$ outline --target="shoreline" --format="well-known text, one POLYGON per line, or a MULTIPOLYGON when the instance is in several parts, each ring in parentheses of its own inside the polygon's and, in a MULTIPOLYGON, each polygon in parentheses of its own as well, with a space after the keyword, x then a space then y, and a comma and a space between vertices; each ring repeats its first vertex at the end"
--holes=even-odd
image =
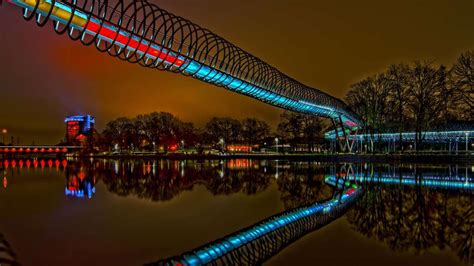
POLYGON ((312 161, 323 162, 346 163, 412 163, 455 164, 459 163, 466 164, 474 164, 474 154, 379 154, 242 154, 225 154, 221 155, 217 154, 195 154, 169 153, 167 154, 89 154, 61 156, 46 154, 41 156, 25 155, 7 156, 0 154, 0 160, 41 158, 48 159, 64 159, 68 158, 83 159, 101 159, 124 160, 210 160, 252 159, 259 160, 275 160, 312 161))
POLYGON ((226 154, 222 155, 214 154, 149 154, 144 155, 98 155, 80 156, 80 158, 109 159, 158 159, 181 160, 217 160, 240 159, 275 160, 292 160, 307 161, 360 163, 362 162, 381 163, 400 162, 404 163, 408 162, 421 163, 474 163, 474 155, 458 154, 459 155, 439 154, 277 154, 226 154))

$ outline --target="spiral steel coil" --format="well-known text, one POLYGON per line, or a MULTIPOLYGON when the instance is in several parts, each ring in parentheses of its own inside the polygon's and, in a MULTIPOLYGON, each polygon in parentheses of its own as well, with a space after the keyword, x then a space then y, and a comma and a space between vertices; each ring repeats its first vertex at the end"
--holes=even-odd
POLYGON ((199 26, 184 18, 172 14, 145 0, 131 1, 81 0, 58 1, 54 0, 10 0, 6 2, 23 7, 25 20, 35 20, 38 26, 44 27, 49 21, 53 21, 54 31, 59 34, 66 34, 73 40, 78 41, 87 46, 94 46, 100 51, 131 63, 137 63, 142 66, 180 73, 257 99, 275 106, 295 111, 341 120, 348 127, 353 128, 361 126, 360 118, 342 101, 318 90, 309 87, 284 74, 275 68, 210 31, 199 26))

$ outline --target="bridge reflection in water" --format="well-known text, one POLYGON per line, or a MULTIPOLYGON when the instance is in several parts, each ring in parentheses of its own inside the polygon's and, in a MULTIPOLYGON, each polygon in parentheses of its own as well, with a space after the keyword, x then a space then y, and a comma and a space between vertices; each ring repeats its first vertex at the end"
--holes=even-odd
MULTIPOLYGON (((459 259, 469 263, 474 257, 473 237, 474 214, 472 210, 474 195, 474 177, 472 167, 451 165, 431 167, 427 165, 405 164, 396 165, 380 164, 328 164, 324 163, 245 160, 213 161, 104 161, 60 162, 43 162, 53 170, 66 173, 65 194, 69 197, 92 198, 96 192, 95 184, 102 181, 109 192, 125 197, 134 196, 144 200, 159 201, 169 201, 186 191, 190 191, 196 186, 202 186, 215 195, 229 195, 239 193, 250 195, 261 193, 273 183, 277 184, 286 211, 272 216, 253 225, 178 256, 155 262, 162 265, 183 264, 188 265, 213 264, 258 264, 267 260, 293 242, 344 215, 359 233, 388 245, 391 249, 403 252, 414 250, 418 253, 429 252, 434 249, 443 249, 448 247, 456 253, 459 259)), ((20 162, 2 162, 4 172, 26 170, 25 166, 19 168, 20 162)))
POLYGON ((17 260, 17 256, 13 249, 9 243, 1 233, 0 235, 0 265, 20 265, 17 260))
POLYGON ((313 231, 331 222, 346 212, 348 208, 362 193, 362 189, 358 186, 354 184, 346 186, 344 182, 338 188, 331 199, 315 203, 305 207, 301 207, 278 214, 247 228, 194 250, 178 257, 172 258, 154 263, 158 265, 202 265, 212 263, 225 265, 229 264, 246 265, 253 265, 260 264, 309 232, 313 231))
MULTIPOLYGON (((465 201, 469 198, 471 202, 463 202, 464 216, 455 218, 458 222, 451 238, 454 242, 433 243, 429 245, 419 245, 416 234, 408 238, 414 241, 403 250, 392 243, 392 248, 406 251, 413 246, 417 247, 421 250, 436 246, 442 247, 446 244, 457 251, 458 255, 462 260, 469 261, 472 257, 473 250, 472 241, 472 226, 474 222, 474 216, 472 212, 472 194, 474 177, 467 167, 462 168, 449 166, 445 169, 433 169, 414 166, 394 168, 390 166, 374 169, 373 165, 361 165, 344 164, 337 166, 332 166, 326 171, 331 173, 324 178, 326 183, 343 191, 341 195, 336 189, 332 199, 322 202, 318 202, 306 207, 298 208, 273 216, 250 227, 176 257, 158 261, 152 265, 203 265, 211 263, 216 265, 237 264, 260 264, 299 238, 331 222, 346 213, 352 203, 357 201, 355 210, 351 210, 348 215, 350 221, 357 223, 360 232, 370 236, 372 231, 366 230, 376 228, 380 223, 380 219, 367 219, 372 222, 372 227, 365 225, 366 218, 371 215, 370 210, 377 206, 377 201, 370 200, 387 184, 399 186, 397 190, 399 194, 403 194, 403 187, 408 186, 415 191, 431 191, 424 188, 435 188, 443 190, 460 190, 471 195, 461 199, 465 201), (469 223, 461 227, 457 226, 465 220, 461 218, 468 218, 469 223), (293 219, 284 220, 291 215, 293 219), (283 220, 280 227, 278 221, 283 220), (464 237, 464 241, 458 241, 464 237), (317 210, 312 212, 308 210, 317 210)), ((418 221, 417 215, 425 216, 425 210, 420 207, 419 212, 405 213, 409 217, 418 221)), ((449 232, 453 228, 449 227, 444 223, 449 232)), ((427 206, 422 198, 422 206, 427 206)), ((412 199, 418 199, 418 193, 412 199)), ((421 203, 417 200, 412 200, 412 202, 421 203)))

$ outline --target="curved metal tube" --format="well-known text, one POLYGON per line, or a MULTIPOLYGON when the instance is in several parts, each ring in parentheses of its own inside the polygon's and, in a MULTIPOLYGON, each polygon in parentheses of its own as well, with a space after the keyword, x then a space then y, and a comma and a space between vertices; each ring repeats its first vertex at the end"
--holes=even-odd
POLYGON ((336 119, 341 119, 347 127, 354 128, 361 126, 361 119, 340 100, 316 89, 311 88, 289 77, 263 61, 206 29, 202 28, 188 20, 170 13, 145 0, 132 1, 70 0, 66 1, 46 0, 9 0, 8 2, 23 8, 25 20, 35 20, 39 26, 46 26, 48 21, 53 21, 55 31, 59 34, 66 34, 73 40, 77 40, 87 46, 94 45, 99 51, 107 53, 111 56, 147 67, 176 72, 240 93, 281 108, 336 119))

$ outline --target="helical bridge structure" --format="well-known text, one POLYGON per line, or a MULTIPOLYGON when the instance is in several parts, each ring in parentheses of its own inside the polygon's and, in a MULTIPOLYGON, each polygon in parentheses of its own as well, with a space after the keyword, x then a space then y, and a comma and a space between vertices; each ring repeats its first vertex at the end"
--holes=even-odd
POLYGON ((221 37, 185 19, 162 9, 146 0, 131 1, 81 0, 58 1, 54 0, 8 0, 4 2, 23 8, 23 17, 29 21, 34 21, 41 27, 52 24, 54 31, 59 34, 67 34, 73 41, 78 41, 87 46, 95 46, 97 50, 126 61, 146 67, 175 72, 198 79, 259 100, 278 107, 294 111, 333 119, 346 128, 358 129, 362 123, 357 115, 350 110, 347 105, 340 100, 316 89, 307 86, 286 75, 258 58, 227 41, 221 37))

